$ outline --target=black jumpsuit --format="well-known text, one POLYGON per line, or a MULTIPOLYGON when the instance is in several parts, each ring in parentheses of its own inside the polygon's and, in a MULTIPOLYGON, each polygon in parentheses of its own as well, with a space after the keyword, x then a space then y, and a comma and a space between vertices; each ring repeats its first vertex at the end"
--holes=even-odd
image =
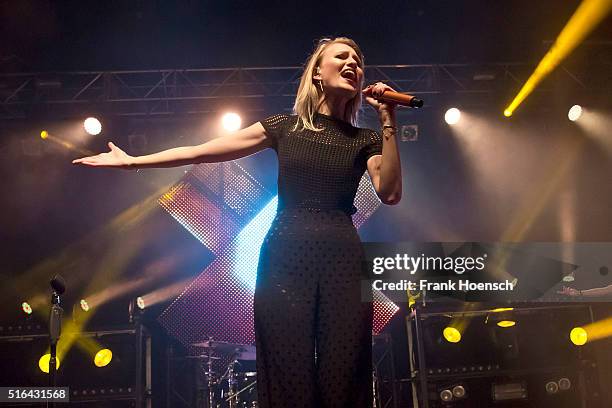
POLYGON ((382 143, 379 134, 367 129, 360 129, 326 115, 316 114, 314 124, 325 130, 318 132, 307 130, 293 131, 297 116, 275 115, 261 122, 273 143, 279 162, 278 193, 278 212, 261 248, 254 303, 258 380, 258 399, 260 408, 340 407, 355 408, 372 407, 371 335, 372 325, 372 304, 361 298, 361 281, 367 278, 362 247, 351 217, 355 210, 353 201, 368 158, 375 154, 381 154, 382 143))

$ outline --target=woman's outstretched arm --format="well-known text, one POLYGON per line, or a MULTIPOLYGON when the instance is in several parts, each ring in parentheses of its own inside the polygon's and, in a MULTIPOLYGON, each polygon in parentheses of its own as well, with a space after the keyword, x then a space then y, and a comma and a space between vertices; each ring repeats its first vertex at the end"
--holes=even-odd
POLYGON ((73 160, 72 164, 81 164, 90 166, 123 168, 127 169, 136 168, 155 168, 174 167, 198 163, 207 163, 227 161, 245 157, 271 146, 271 139, 267 137, 264 127, 258 122, 250 126, 233 133, 209 141, 199 145, 178 147, 147 155, 139 156, 131 156, 109 141, 110 151, 96 155, 73 160))

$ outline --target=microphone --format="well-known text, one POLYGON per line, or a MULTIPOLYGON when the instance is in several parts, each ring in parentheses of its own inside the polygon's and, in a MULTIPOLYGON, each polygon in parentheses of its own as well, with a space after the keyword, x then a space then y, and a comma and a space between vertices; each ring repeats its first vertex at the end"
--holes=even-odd
POLYGON ((66 288, 65 281, 61 275, 57 274, 53 278, 50 282, 50 284, 52 288, 58 295, 62 295, 65 291, 66 288))
POLYGON ((385 90, 381 96, 374 98, 381 102, 386 102, 409 107, 416 108, 421 108, 424 104, 423 100, 417 98, 411 95, 385 90))

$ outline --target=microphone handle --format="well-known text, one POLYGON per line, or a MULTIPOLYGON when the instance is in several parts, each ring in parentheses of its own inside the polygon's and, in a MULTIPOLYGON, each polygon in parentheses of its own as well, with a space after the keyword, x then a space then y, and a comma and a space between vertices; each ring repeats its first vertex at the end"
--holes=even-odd
POLYGON ((396 104, 415 108, 419 108, 423 106, 423 100, 417 98, 411 95, 385 90, 381 96, 375 99, 383 102, 387 102, 396 104))

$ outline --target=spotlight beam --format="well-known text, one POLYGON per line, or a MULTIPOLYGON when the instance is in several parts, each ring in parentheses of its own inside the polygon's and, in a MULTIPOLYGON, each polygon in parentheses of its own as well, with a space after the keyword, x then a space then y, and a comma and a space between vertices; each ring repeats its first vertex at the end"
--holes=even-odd
POLYGON ((504 116, 511 116, 520 104, 526 99, 542 80, 560 64, 582 41, 606 16, 612 7, 612 0, 583 0, 578 8, 561 32, 552 46, 510 104, 504 111, 504 116))
POLYGON ((588 342, 592 342, 598 340, 604 339, 612 336, 612 316, 604 319, 591 323, 583 327, 588 336, 588 342))
POLYGON ((78 153, 80 155, 88 156, 96 154, 95 153, 87 149, 82 148, 68 141, 54 135, 43 129, 40 134, 41 139, 46 141, 51 142, 64 148, 67 150, 78 153))

